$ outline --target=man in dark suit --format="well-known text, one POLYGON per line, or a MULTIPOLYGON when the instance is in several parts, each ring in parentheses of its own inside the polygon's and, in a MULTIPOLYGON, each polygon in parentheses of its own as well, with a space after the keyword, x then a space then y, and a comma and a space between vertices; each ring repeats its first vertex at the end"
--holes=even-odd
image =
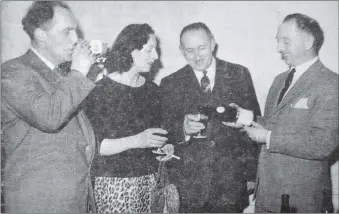
POLYGON ((201 140, 193 137, 205 126, 199 120, 197 113, 197 105, 208 105, 216 107, 222 105, 227 105, 233 102, 238 102, 255 112, 256 116, 261 114, 250 74, 247 68, 240 65, 227 62, 214 57, 213 54, 216 44, 212 33, 204 23, 193 23, 183 29, 180 36, 180 49, 189 64, 162 80, 161 85, 164 123, 170 134, 169 139, 174 142, 183 141, 175 146, 177 153, 181 158, 180 162, 175 160, 168 163, 170 179, 178 187, 180 198, 180 212, 241 212, 248 204, 247 181, 254 181, 257 163, 257 148, 250 139, 236 129, 227 127, 213 119, 208 122, 207 129, 207 137, 201 140))
POLYGON ((318 54, 324 40, 323 32, 317 21, 305 15, 297 13, 286 16, 279 28, 276 36, 278 45, 277 50, 286 64, 290 67, 287 71, 277 76, 274 81, 267 98, 264 118, 258 118, 258 123, 253 123, 253 127, 245 127, 244 129, 252 139, 258 142, 262 145, 259 162, 256 197, 255 212, 280 212, 281 202, 281 195, 288 194, 291 211, 303 213, 329 211, 333 210, 331 198, 331 183, 329 158, 338 146, 338 75, 325 67, 319 59, 318 54))
POLYGON ((32 48, 23 55, 2 64, 1 69, 1 108, 3 139, 6 155, 4 174, 4 194, 6 207, 5 212, 43 213, 54 212, 83 213, 87 211, 92 194, 89 175, 95 144, 93 130, 83 111, 77 108, 95 85, 86 76, 93 62, 94 58, 87 42, 78 39, 77 31, 78 22, 66 4, 55 1, 39 1, 33 3, 22 21, 23 28, 31 38, 32 48), (60 70, 58 65, 71 60, 71 70, 67 72, 60 70))

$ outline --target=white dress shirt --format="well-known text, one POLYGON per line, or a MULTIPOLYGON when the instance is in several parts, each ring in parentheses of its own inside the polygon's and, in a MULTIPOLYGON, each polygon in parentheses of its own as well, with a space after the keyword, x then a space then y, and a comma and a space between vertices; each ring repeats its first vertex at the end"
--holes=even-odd
POLYGON ((44 63, 53 71, 56 66, 51 62, 44 57, 40 54, 39 54, 37 50, 32 47, 31 48, 31 49, 44 63))
MULTIPOLYGON (((293 77, 292 82, 288 89, 284 95, 283 99, 291 88, 293 87, 296 82, 306 70, 307 70, 320 58, 317 56, 311 60, 304 63, 295 67, 292 67, 289 69, 292 70, 294 68, 296 69, 296 71, 293 77)), ((271 132, 273 131, 269 131, 267 134, 266 139, 266 144, 268 150, 269 148, 271 132)))
MULTIPOLYGON (((214 57, 212 59, 211 65, 205 70, 207 70, 207 74, 206 74, 210 81, 211 90, 213 90, 214 85, 215 83, 216 67, 216 63, 214 57)), ((201 85, 201 80, 203 76, 204 76, 203 71, 198 71, 193 69, 196 76, 200 85, 201 85)))
MULTIPOLYGON (((213 56, 211 64, 206 70, 207 70, 207 74, 206 74, 210 81, 211 91, 212 91, 215 84, 216 66, 215 58, 213 56)), ((203 76, 204 76, 203 71, 198 71, 194 69, 193 69, 196 76, 201 87, 201 80, 203 76)), ((186 142, 189 141, 190 137, 190 135, 186 135, 185 133, 185 140, 186 142)))
POLYGON ((290 71, 294 68, 295 68, 296 72, 294 74, 291 84, 285 94, 283 98, 285 97, 288 92, 293 86, 303 73, 311 67, 319 58, 317 55, 316 57, 311 60, 304 63, 295 67, 292 67, 291 66, 290 71))

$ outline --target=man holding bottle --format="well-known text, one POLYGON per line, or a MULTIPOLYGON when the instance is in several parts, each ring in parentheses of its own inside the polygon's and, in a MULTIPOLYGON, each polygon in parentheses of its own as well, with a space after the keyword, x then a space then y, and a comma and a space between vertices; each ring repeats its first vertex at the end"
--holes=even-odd
POLYGON ((247 132, 248 136, 262 145, 259 161, 256 194, 255 212, 279 212, 281 207, 281 195, 289 195, 290 210, 296 212, 320 212, 324 209, 331 209, 331 203, 325 203, 323 199, 331 195, 331 184, 329 158, 338 146, 338 75, 325 67, 319 59, 318 54, 324 40, 323 32, 317 21, 305 15, 297 13, 285 17, 277 32, 277 50, 290 69, 276 77, 270 90, 267 98, 264 117, 258 118, 258 123, 253 122, 251 127, 244 127, 243 130, 247 132))
POLYGON ((205 126, 200 120, 209 115, 199 114, 199 106, 211 106, 215 108, 219 106, 227 106, 232 102, 238 102, 255 113, 255 115, 260 115, 260 110, 249 71, 245 67, 218 59, 214 56, 216 44, 212 33, 204 23, 193 23, 183 28, 180 37, 180 48, 188 64, 173 74, 163 79, 161 83, 164 111, 163 120, 167 125, 169 133, 169 141, 180 142, 176 144, 176 151, 181 160, 174 160, 168 163, 170 181, 177 185, 180 197, 180 212, 222 212, 226 213, 233 212, 242 212, 248 204, 247 181, 254 181, 256 172, 258 151, 256 145, 245 135, 234 128, 225 127, 220 121, 209 118, 205 126), (206 134, 199 132, 206 127, 206 134))

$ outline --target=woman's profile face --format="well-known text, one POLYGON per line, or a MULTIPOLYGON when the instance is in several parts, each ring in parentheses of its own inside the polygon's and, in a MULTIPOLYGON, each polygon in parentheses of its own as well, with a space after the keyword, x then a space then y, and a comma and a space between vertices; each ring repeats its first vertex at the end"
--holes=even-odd
POLYGON ((156 37, 154 34, 150 34, 149 37, 148 42, 145 44, 144 44, 142 49, 140 50, 135 49, 131 54, 132 54, 133 61, 133 65, 138 68, 141 72, 149 72, 151 67, 154 62, 154 61, 158 59, 158 55, 156 49, 157 44, 156 37))

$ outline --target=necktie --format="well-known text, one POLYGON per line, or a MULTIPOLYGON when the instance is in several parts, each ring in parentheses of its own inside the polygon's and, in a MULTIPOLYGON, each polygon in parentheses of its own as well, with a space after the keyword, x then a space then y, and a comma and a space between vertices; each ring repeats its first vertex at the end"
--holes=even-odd
POLYGON ((66 76, 67 74, 66 69, 63 69, 58 66, 54 68, 53 71, 53 72, 57 72, 58 73, 62 76, 66 76))
POLYGON ((207 74, 207 70, 204 70, 203 73, 204 75, 201 79, 201 86, 204 92, 210 92, 211 90, 210 81, 206 74, 207 74))
POLYGON ((294 67, 289 73, 285 81, 285 85, 281 92, 278 100, 278 104, 280 103, 285 94, 292 82, 294 74, 296 71, 294 67))

